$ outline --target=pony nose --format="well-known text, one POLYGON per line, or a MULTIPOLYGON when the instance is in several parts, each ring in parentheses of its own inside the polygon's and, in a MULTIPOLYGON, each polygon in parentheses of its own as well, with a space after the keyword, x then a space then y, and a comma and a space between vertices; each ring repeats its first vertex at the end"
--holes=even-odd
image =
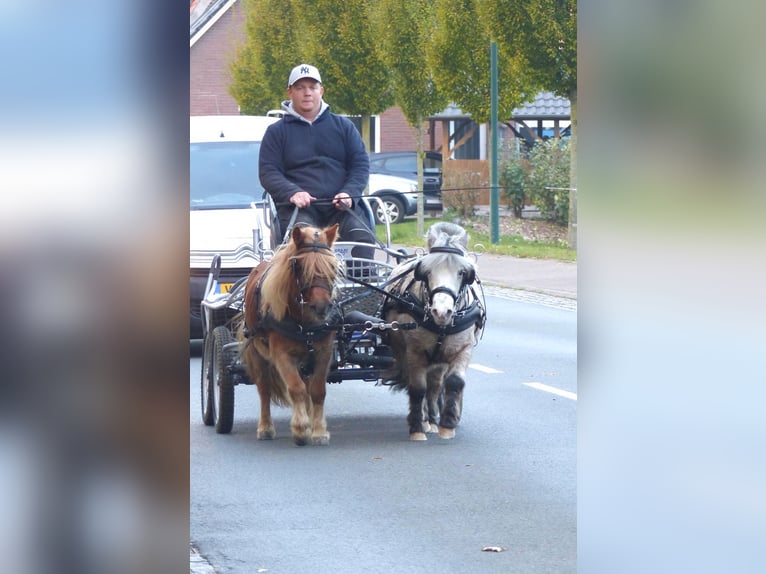
POLYGON ((430 310, 432 316, 435 322, 439 325, 444 325, 451 321, 453 313, 453 309, 451 308, 432 307, 430 310))
POLYGON ((447 324, 452 320, 454 311, 455 301, 453 297, 445 291, 434 293, 430 308, 430 313, 435 323, 440 326, 443 326, 447 324))

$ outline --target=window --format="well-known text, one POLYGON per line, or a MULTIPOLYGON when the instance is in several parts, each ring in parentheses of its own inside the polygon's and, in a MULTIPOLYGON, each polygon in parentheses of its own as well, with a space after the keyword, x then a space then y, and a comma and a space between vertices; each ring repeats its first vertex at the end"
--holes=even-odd
POLYGON ((262 200, 263 189, 260 184, 258 166, 260 142, 206 142, 190 144, 190 208, 249 207, 250 202, 262 200))

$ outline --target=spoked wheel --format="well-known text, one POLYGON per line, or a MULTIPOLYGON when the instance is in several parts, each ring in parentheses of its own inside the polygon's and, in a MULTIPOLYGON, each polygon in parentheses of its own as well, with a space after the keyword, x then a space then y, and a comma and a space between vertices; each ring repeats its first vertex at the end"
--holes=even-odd
POLYGON ((220 326, 214 329, 212 333, 212 342, 213 352, 211 374, 212 384, 213 416, 216 432, 220 434, 226 434, 230 432, 233 426, 234 404, 234 385, 232 375, 228 368, 236 355, 234 351, 227 351, 224 346, 234 341, 228 327, 220 326))
POLYGON ((207 426, 212 426, 215 421, 215 399, 213 395, 213 374, 212 370, 214 349, 212 337, 210 333, 204 339, 202 358, 201 373, 201 410, 203 423, 207 426))

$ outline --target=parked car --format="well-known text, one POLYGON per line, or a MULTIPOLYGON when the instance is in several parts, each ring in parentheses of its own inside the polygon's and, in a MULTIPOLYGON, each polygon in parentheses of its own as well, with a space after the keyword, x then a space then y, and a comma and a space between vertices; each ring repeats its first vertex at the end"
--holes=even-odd
MULTIPOLYGON (((417 180, 417 151, 398 151, 396 152, 379 152, 370 154, 370 169, 371 173, 391 175, 417 180)), ((436 152, 425 152, 425 157, 423 161, 424 193, 425 207, 427 211, 438 211, 442 209, 441 197, 442 179, 442 155, 436 152)))
POLYGON ((393 223, 399 223, 404 220, 406 216, 415 214, 417 210, 417 180, 378 173, 370 173, 369 180, 369 194, 380 198, 384 206, 380 206, 377 201, 372 203, 373 213, 376 223, 383 223, 385 215, 384 211, 388 213, 389 221, 393 223))
POLYGON ((259 181, 258 170, 260 143, 267 126, 277 121, 279 117, 235 116, 191 116, 190 121, 190 339, 202 338, 201 303, 213 255, 220 254, 222 259, 219 287, 224 293, 240 278, 246 276, 256 264, 253 249, 255 218, 262 214, 262 210, 252 208, 251 204, 262 200, 264 191, 259 181))

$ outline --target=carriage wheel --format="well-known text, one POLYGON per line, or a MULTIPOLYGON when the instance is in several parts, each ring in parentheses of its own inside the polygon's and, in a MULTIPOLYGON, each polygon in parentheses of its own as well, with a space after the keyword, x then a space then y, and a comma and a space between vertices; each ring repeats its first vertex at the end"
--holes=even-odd
POLYGON ((227 352, 224 348, 226 344, 233 342, 233 338, 228 328, 224 326, 218 326, 212 332, 213 345, 212 376, 212 391, 211 395, 215 404, 213 409, 216 432, 220 434, 226 434, 230 432, 233 426, 234 404, 234 388, 233 377, 226 367, 230 366, 233 357, 231 352, 227 352))
POLYGON ((203 423, 207 426, 212 426, 215 421, 215 399, 213 395, 213 379, 212 374, 213 352, 214 350, 212 337, 210 333, 204 338, 201 371, 201 410, 203 423))

